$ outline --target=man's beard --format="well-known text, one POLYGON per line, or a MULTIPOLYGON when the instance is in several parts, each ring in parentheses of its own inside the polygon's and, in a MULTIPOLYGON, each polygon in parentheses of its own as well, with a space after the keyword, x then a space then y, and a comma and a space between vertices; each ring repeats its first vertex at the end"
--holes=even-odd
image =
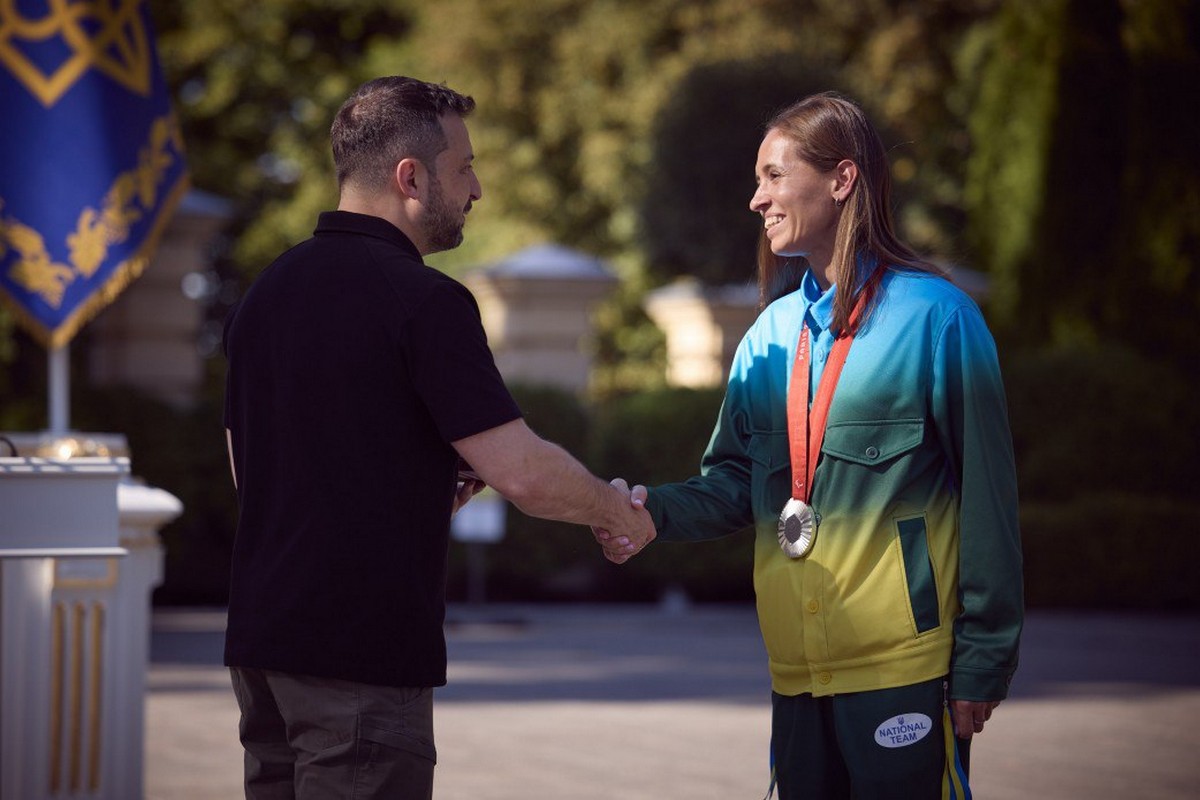
POLYGON ((438 252, 455 248, 463 241, 463 227, 465 223, 465 217, 462 212, 449 207, 445 201, 440 181, 434 179, 430 185, 428 203, 422 225, 429 252, 438 252))

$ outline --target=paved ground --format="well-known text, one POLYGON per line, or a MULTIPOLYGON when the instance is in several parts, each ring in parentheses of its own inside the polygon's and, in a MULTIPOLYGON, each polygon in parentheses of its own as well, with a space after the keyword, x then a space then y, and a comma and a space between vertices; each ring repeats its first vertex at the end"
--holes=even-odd
MULTIPOLYGON (((764 655, 752 607, 698 607, 681 610, 644 606, 463 606, 450 609, 450 684, 436 694, 435 724, 440 758, 434 796, 440 800, 709 800, 759 800, 766 790, 769 692, 764 655)), ((1028 619, 1020 669, 1012 692, 973 747, 972 786, 979 800, 1099 800, 1193 800, 1200 797, 1200 617, 1038 613, 1028 619)), ((150 800, 211 800, 240 797, 241 754, 236 735, 237 711, 220 658, 224 619, 220 612, 162 611, 155 614, 147 707, 146 797, 150 800)))

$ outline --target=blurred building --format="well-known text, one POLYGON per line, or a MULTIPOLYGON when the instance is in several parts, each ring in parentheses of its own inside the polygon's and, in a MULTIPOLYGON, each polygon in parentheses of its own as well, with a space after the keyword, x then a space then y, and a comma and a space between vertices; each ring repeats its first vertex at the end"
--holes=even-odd
POLYGON ((742 337, 756 316, 758 293, 755 284, 735 284, 710 288, 691 278, 684 278, 647 294, 644 304, 647 314, 664 333, 667 347, 667 380, 670 385, 697 388, 703 388, 724 385, 734 353, 742 337))
POLYGON ((204 329, 206 306, 219 285, 210 270, 211 243, 231 217, 229 202, 198 190, 188 192, 165 230, 147 270, 89 324, 88 372, 91 383, 100 387, 131 386, 181 409, 193 403, 203 381, 205 356, 200 338, 204 329))
MULTIPOLYGON (((683 278, 646 294, 644 305, 647 314, 664 333, 667 347, 667 382, 674 386, 701 388, 723 386, 728 380, 729 369, 737 346, 757 315, 758 292, 755 283, 706 286, 692 278, 683 278)), ((988 280, 985 274, 957 265, 941 265, 950 280, 980 304, 988 292, 988 280)))
POLYGON ((593 330, 592 312, 615 288, 618 279, 604 263, 592 256, 559 245, 545 243, 527 248, 501 260, 465 274, 463 281, 477 299, 486 332, 500 372, 506 381, 556 386, 580 393, 587 388, 591 374, 593 330))

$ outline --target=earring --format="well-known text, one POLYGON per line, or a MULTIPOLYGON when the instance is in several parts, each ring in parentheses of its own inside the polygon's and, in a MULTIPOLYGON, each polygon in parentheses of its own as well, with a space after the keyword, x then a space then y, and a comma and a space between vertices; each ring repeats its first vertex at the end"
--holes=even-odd
POLYGON ((834 198, 834 202, 836 206, 840 208, 840 207, 844 206, 845 200, 843 199, 834 198))

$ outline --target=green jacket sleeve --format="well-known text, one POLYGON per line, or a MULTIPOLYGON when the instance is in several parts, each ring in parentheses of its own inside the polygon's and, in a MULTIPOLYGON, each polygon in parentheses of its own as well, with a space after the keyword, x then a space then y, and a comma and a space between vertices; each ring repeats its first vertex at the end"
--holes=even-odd
POLYGON ((702 459, 700 475, 679 483, 667 484, 650 488, 646 505, 658 529, 658 538, 664 541, 694 541, 717 538, 735 533, 753 522, 750 496, 751 484, 751 466, 747 448, 746 424, 741 414, 735 413, 736 393, 731 387, 722 404, 708 447, 702 459))
POLYGON ((963 306, 950 316, 936 342, 933 369, 933 413, 943 448, 951 462, 959 496, 959 596, 962 610, 955 623, 955 643, 951 666, 951 696, 955 699, 987 701, 1004 699, 1018 661, 1018 644, 1023 621, 1023 584, 1015 469, 1005 398, 994 342, 977 308, 963 306))

